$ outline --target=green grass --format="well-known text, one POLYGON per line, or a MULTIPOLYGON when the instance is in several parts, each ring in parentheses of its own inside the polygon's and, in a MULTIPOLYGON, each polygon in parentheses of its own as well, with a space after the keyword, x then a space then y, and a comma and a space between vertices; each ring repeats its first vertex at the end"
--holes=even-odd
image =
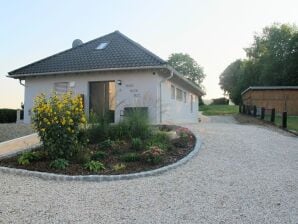
MULTIPOLYGON (((298 116, 288 116, 287 121, 287 129, 289 130, 293 130, 297 132, 298 132, 298 116)), ((278 114, 275 118, 275 125, 280 126, 282 126, 282 117, 279 115, 278 114)), ((265 120, 270 121, 270 117, 271 116, 267 115, 265 116, 265 120)))
POLYGON ((203 115, 211 116, 214 115, 230 115, 235 114, 239 112, 239 107, 235 105, 202 105, 204 106, 200 106, 199 108, 203 115))

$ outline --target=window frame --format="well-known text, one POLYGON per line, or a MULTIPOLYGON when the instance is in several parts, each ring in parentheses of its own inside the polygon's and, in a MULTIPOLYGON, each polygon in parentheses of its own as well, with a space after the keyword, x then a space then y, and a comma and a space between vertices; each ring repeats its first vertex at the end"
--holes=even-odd
POLYGON ((183 100, 185 104, 187 101, 187 92, 185 91, 183 91, 183 100))
POLYGON ((171 99, 173 100, 177 99, 175 98, 176 96, 176 90, 175 86, 171 84, 171 99))
POLYGON ((183 90, 179 88, 176 88, 176 100, 182 102, 183 100, 183 90))
POLYGON ((190 108, 192 114, 193 112, 193 98, 194 98, 192 94, 189 96, 191 96, 190 99, 191 97, 190 104, 190 108))
MULTIPOLYGON (((54 85, 54 89, 55 93, 59 95, 67 93, 70 89, 70 82, 55 82, 54 85), (57 87, 58 89, 60 84, 61 85, 64 84, 65 84, 66 89, 62 91, 58 90, 60 91, 57 91, 57 87)), ((65 87, 62 87, 60 86, 61 89, 65 87)))

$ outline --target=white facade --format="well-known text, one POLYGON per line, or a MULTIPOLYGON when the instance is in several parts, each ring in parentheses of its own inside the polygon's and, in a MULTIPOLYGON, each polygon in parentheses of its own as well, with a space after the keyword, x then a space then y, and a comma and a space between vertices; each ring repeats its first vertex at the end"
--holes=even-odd
POLYGON ((42 93, 49 95, 54 89, 55 83, 69 82, 74 94, 84 94, 85 110, 86 114, 89 115, 89 83, 99 81, 115 81, 116 87, 116 95, 115 122, 119 122, 122 118, 122 114, 125 107, 148 107, 149 117, 152 124, 165 123, 198 122, 198 96, 181 87, 179 83, 175 83, 170 80, 166 80, 156 72, 145 70, 127 71, 103 72, 84 73, 57 75, 26 77, 25 82, 25 96, 24 119, 24 123, 30 123, 31 111, 36 96, 42 93), (175 88, 175 98, 173 99, 171 95, 171 88, 172 84, 175 88), (180 92, 182 89, 182 100, 177 96, 176 91, 180 92), (183 97, 185 93, 186 98, 183 97), (193 100, 191 103, 191 97, 193 100))

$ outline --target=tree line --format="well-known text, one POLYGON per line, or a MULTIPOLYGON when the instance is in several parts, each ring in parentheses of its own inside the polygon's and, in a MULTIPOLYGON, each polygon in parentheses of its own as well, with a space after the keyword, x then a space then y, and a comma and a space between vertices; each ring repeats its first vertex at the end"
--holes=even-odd
POLYGON ((296 25, 284 24, 274 24, 271 26, 265 27, 260 34, 254 35, 254 39, 252 45, 249 47, 244 49, 246 53, 246 59, 238 59, 230 64, 221 74, 219 78, 220 80, 219 85, 235 104, 241 104, 241 92, 250 86, 298 86, 298 30, 296 25))

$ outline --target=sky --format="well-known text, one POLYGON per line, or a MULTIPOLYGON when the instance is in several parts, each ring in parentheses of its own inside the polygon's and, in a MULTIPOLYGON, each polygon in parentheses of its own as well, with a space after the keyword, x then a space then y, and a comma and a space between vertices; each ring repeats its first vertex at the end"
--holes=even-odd
POLYGON ((171 53, 186 53, 196 60, 199 65, 203 67, 206 77, 203 83, 206 89, 205 100, 223 96, 223 92, 218 85, 221 72, 233 61, 240 58, 245 58, 244 48, 252 44, 254 35, 261 32, 265 26, 269 26, 276 22, 283 23, 298 24, 298 0, 277 1, 273 0, 153 0, 121 0, 97 1, 59 0, 40 1, 32 0, 12 1, 0 0, 0 108, 19 108, 24 98, 24 89, 17 80, 6 77, 8 72, 66 49, 70 48, 73 40, 78 38, 85 42, 109 33, 118 30, 162 58, 166 60, 171 53))

